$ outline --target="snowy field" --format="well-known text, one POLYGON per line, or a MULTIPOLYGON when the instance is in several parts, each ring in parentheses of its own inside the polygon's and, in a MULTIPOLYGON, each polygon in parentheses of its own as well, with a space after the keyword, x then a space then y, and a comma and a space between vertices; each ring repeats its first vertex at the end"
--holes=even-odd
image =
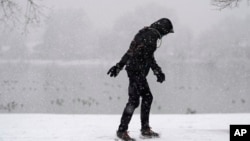
MULTIPOLYGON (((120 115, 64 115, 42 114, 0 114, 0 141, 111 141, 115 139, 115 132, 119 123, 120 115)), ((161 141, 229 141, 229 124, 250 124, 250 114, 206 114, 184 115, 168 115, 151 115, 151 125, 153 129, 161 134, 161 138, 154 140, 161 141)), ((138 140, 143 140, 139 138, 139 128, 140 130, 139 121, 139 115, 134 115, 129 128, 130 135, 138 140)))

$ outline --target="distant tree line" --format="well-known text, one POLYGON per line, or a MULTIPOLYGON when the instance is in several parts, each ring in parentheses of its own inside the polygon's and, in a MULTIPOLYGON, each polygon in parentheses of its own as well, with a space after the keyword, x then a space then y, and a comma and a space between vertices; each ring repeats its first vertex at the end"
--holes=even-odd
MULTIPOLYGON (((0 26, 2 25, 6 25, 11 28, 14 28, 19 25, 24 26, 25 30, 27 30, 28 25, 33 24, 40 24, 43 18, 46 14, 45 13, 46 9, 49 9, 41 2, 44 0, 24 0, 20 1, 12 0, 0 0, 0 26)), ((212 4, 213 5, 219 8, 220 10, 228 7, 232 8, 238 6, 240 2, 244 1, 242 0, 211 0, 212 4)), ((250 1, 250 0, 244 0, 249 3, 250 1)))

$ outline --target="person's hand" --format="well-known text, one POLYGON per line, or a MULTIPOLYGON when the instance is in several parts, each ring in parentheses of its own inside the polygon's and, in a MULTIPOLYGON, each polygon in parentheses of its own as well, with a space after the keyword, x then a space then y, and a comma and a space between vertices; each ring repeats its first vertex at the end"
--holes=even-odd
POLYGON ((110 68, 107 74, 111 76, 109 77, 116 77, 119 73, 121 69, 118 68, 120 67, 114 66, 110 68))
POLYGON ((157 77, 157 82, 162 83, 164 80, 165 82, 165 74, 161 72, 162 73, 160 73, 156 75, 157 77))

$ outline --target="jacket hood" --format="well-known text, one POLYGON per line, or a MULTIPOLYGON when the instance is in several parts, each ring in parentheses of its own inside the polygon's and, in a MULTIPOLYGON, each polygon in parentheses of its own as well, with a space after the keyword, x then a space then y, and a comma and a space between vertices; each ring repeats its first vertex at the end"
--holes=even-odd
POLYGON ((151 24, 150 27, 155 29, 158 30, 161 35, 162 36, 163 36, 169 33, 174 33, 173 26, 170 20, 166 18, 161 18, 163 19, 160 19, 157 21, 151 24))

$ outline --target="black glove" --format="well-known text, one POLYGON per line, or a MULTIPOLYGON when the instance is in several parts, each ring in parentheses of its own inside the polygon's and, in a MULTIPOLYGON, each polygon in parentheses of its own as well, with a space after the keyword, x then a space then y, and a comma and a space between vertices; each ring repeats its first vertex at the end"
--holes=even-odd
POLYGON ((112 67, 111 67, 108 72, 107 74, 111 76, 109 77, 116 77, 119 73, 121 69, 116 65, 112 67))
POLYGON ((163 83, 161 82, 165 81, 165 74, 161 72, 162 73, 159 73, 155 76, 157 76, 157 82, 163 83))

